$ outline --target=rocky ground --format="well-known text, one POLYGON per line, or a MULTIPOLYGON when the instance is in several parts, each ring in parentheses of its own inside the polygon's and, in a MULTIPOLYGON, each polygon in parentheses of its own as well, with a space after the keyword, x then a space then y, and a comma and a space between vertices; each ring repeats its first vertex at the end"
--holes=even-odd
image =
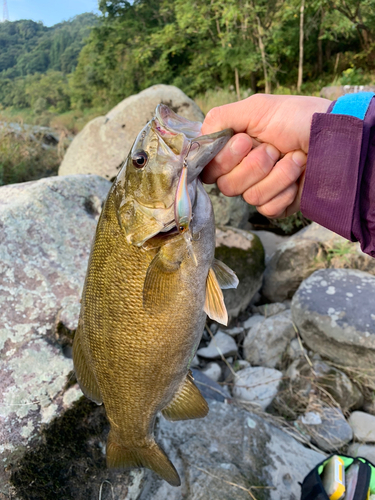
POLYGON ((247 499, 298 500, 302 478, 328 454, 336 451, 363 456, 375 463, 375 313, 372 296, 375 291, 375 261, 361 252, 357 244, 350 243, 314 223, 292 236, 282 238, 263 231, 251 231, 247 223, 248 207, 236 199, 236 218, 230 218, 231 210, 215 190, 211 191, 217 222, 217 256, 236 271, 240 279, 239 289, 224 291, 231 323, 226 327, 208 321, 193 364, 194 379, 211 406, 206 419, 171 423, 160 417, 157 424, 157 438, 179 471, 183 482, 181 488, 173 488, 149 471, 108 471, 105 467, 105 443, 109 429, 104 410, 84 398, 74 378, 71 347, 79 311, 79 303, 92 237, 110 182, 99 175, 66 175, 0 188, 0 299, 2 318, 0 331, 0 499, 150 500, 247 499))

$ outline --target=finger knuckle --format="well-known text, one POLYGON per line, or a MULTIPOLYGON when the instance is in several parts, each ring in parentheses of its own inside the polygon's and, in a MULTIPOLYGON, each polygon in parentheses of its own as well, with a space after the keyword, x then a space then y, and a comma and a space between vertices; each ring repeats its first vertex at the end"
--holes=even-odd
POLYGON ((234 183, 229 176, 227 177, 226 177, 222 176, 224 177, 220 177, 217 181, 217 185, 219 189, 225 196, 232 197, 238 195, 239 193, 234 183))
POLYGON ((205 122, 210 125, 220 125, 221 121, 221 107, 215 107, 210 110, 207 114, 205 118, 205 122))
POLYGON ((248 204, 256 206, 263 204, 261 203, 262 199, 262 194, 260 190, 257 186, 253 186, 253 187, 249 189, 244 193, 243 197, 248 204))

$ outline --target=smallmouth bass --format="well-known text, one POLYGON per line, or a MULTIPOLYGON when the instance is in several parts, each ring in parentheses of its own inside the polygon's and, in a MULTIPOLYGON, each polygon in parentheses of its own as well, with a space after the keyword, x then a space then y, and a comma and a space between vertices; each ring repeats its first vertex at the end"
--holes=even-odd
POLYGON ((206 136, 200 136, 201 124, 178 116, 165 105, 159 105, 153 118, 138 135, 126 161, 111 188, 99 219, 90 257, 82 298, 79 323, 73 345, 73 358, 77 379, 84 394, 98 404, 104 403, 110 426, 106 453, 108 467, 148 467, 174 486, 180 486, 180 478, 173 465, 155 441, 153 431, 158 411, 171 420, 202 418, 208 413, 208 405, 195 385, 189 367, 202 335, 207 314, 213 319, 226 324, 227 316, 221 288, 237 287, 237 277, 227 266, 214 259, 215 227, 211 202, 198 177, 203 168, 223 147, 234 133, 229 129, 206 136))

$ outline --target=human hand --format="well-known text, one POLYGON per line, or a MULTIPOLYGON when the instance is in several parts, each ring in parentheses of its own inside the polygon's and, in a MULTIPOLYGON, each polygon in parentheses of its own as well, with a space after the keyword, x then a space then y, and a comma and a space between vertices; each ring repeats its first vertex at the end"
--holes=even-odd
POLYGON ((259 212, 270 218, 284 217, 298 211, 302 192, 312 117, 315 112, 325 113, 332 101, 316 97, 267 95, 263 94, 256 94, 244 100, 212 109, 207 115, 202 127, 202 134, 208 134, 227 128, 233 128, 236 133, 223 149, 203 171, 202 180, 206 183, 216 182, 221 192, 228 196, 242 195, 245 201, 256 206, 259 212))

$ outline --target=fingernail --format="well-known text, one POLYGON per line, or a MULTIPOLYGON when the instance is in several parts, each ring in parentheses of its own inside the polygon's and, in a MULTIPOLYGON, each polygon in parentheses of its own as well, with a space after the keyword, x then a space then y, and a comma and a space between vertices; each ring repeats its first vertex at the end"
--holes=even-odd
POLYGON ((243 157, 248 154, 251 149, 252 145, 252 141, 251 141, 250 137, 246 137, 245 135, 240 135, 242 136, 236 137, 234 138, 232 143, 230 145, 230 149, 232 153, 232 154, 237 155, 243 157))
POLYGON ((280 151, 270 144, 269 143, 266 147, 266 151, 269 157, 275 162, 279 159, 280 155, 280 151))
POLYGON ((306 165, 307 158, 306 154, 299 150, 300 151, 295 151, 292 155, 292 159, 294 163, 300 167, 302 167, 305 165, 306 165))

